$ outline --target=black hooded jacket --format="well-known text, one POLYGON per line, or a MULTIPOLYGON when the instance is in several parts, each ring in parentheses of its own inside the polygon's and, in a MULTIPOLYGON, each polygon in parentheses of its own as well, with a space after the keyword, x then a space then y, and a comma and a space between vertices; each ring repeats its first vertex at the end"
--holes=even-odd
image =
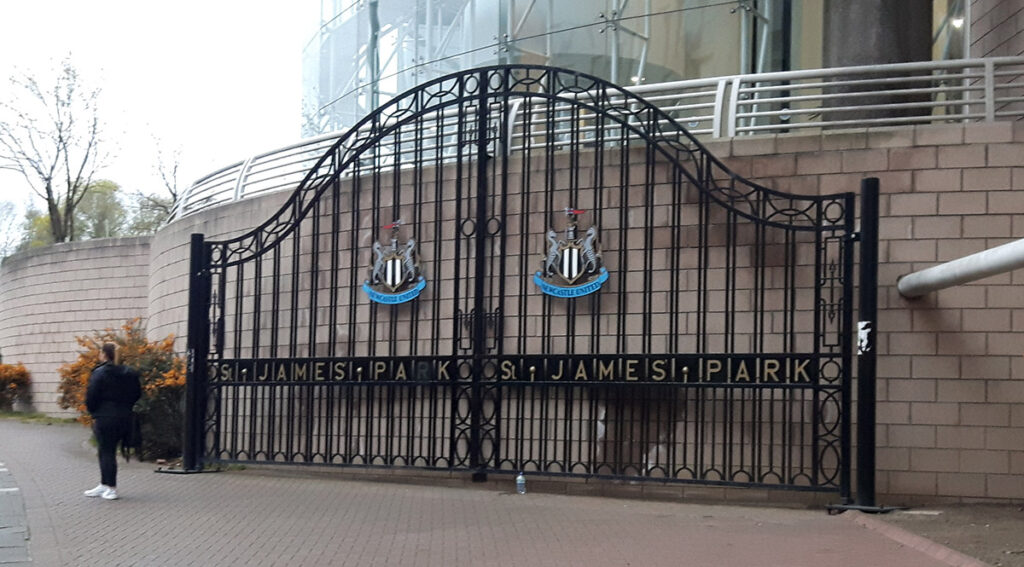
POLYGON ((128 417, 132 415, 132 409, 135 403, 141 396, 141 388, 138 375, 126 367, 104 362, 93 370, 90 377, 86 394, 86 407, 93 418, 108 417, 128 417))

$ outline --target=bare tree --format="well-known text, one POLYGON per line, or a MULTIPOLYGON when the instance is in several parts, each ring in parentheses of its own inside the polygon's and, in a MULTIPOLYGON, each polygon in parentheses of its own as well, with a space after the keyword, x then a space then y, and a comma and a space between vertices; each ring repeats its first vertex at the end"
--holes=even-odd
POLYGON ((162 191, 148 192, 138 191, 134 193, 132 218, 126 234, 135 235, 152 234, 158 230, 172 215, 181 196, 178 177, 182 152, 180 148, 167 152, 159 140, 156 140, 156 158, 154 168, 161 181, 162 191))
POLYGON ((52 87, 46 88, 28 74, 10 79, 14 99, 0 103, 0 168, 20 173, 36 193, 45 200, 54 242, 75 240, 75 210, 88 191, 94 174, 102 165, 105 155, 101 153, 101 126, 97 105, 100 89, 88 89, 82 84, 77 71, 69 60, 64 60, 52 87))
POLYGON ((178 176, 181 159, 181 148, 176 148, 168 154, 161 144, 157 141, 157 157, 155 167, 156 171, 160 178, 163 186, 163 194, 157 195, 138 193, 140 206, 158 213, 166 220, 171 214, 180 197, 179 181, 178 176))
POLYGON ((0 204, 0 259, 10 254, 15 250, 21 236, 17 219, 17 212, 14 203, 7 201, 2 201, 0 204))

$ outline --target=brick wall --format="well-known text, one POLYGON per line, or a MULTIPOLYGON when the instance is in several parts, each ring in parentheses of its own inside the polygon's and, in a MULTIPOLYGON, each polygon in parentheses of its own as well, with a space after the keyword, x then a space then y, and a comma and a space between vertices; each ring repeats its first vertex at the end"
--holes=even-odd
MULTIPOLYGON (((1024 0, 973 0, 970 5, 970 57, 979 58, 983 57, 1020 56, 1024 53, 1024 0)), ((1019 101, 1024 94, 1024 78, 1020 75, 995 76, 997 101, 994 110, 997 116, 1001 113, 1018 114, 1024 109, 1024 105, 1019 101), (1008 100, 1015 102, 1004 102, 1008 100)))
POLYGON ((60 365, 73 361, 79 349, 74 337, 110 327, 118 327, 131 318, 146 317, 149 262, 149 237, 96 240, 56 245, 11 256, 5 259, 0 270, 0 351, 7 363, 23 362, 32 374, 34 406, 36 410, 55 415, 67 413, 57 405, 59 377, 57 370, 60 365))
MULTIPOLYGON (((735 171, 777 189, 806 194, 858 191, 863 177, 879 176, 882 189, 881 212, 878 419, 878 490, 890 502, 942 498, 1024 499, 1024 333, 1024 273, 1006 274, 909 301, 899 296, 894 285, 900 275, 1024 237, 1024 158, 1024 126, 997 124, 943 125, 754 137, 710 143, 711 149, 735 171)), ((188 234, 199 231, 213 238, 243 230, 247 222, 268 217, 284 198, 272 196, 207 211, 167 227, 154 243, 151 285, 151 334, 184 333, 188 234)))
POLYGON ((1024 127, 1008 123, 864 130, 815 136, 778 135, 716 143, 713 150, 738 171, 775 188, 803 192, 857 191, 862 177, 879 176, 882 189, 879 280, 878 489, 891 502, 926 497, 1024 499, 1024 286, 1024 271, 996 276, 912 300, 903 299, 895 289, 899 276, 1024 237, 1024 127))
POLYGON ((225 239, 248 231, 277 211, 288 196, 288 191, 273 194, 216 207, 187 217, 163 228, 153 240, 150 250, 150 262, 148 298, 149 314, 147 332, 150 339, 161 339, 172 333, 176 338, 176 347, 179 352, 184 352, 187 331, 188 275, 191 233, 201 233, 209 240, 225 239))
POLYGON ((973 0, 970 4, 970 57, 1018 56, 1024 54, 1024 3, 1020 0, 973 0))
MULTIPOLYGON (((898 296, 895 285, 899 276, 1024 236, 1024 125, 996 124, 944 125, 753 137, 712 142, 710 148, 738 173, 780 190, 809 194, 857 191, 863 177, 879 176, 882 189, 881 212, 878 419, 878 489, 884 503, 937 498, 1024 499, 1024 319, 1024 272, 1005 274, 910 301, 898 296)), ((155 237, 151 246, 148 296, 150 337, 185 333, 189 234, 200 231, 212 239, 236 234, 269 217, 288 195, 278 194, 218 207, 171 224, 155 237)), ((11 335, 8 313, 14 303, 8 274, 2 277, 3 322, 0 326, 1 347, 8 356, 11 335)), ((27 259, 18 257, 10 267, 30 271, 27 259)))

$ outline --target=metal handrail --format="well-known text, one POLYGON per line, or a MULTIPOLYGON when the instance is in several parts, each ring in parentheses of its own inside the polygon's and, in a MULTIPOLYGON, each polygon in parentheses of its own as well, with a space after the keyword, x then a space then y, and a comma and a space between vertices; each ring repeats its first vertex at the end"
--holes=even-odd
MULTIPOLYGON (((643 97, 671 115, 694 135, 716 138, 833 128, 1024 119, 1024 86, 1011 81, 1024 74, 1024 57, 987 58, 921 62, 739 75, 631 86, 625 89, 643 97), (849 116, 852 111, 887 111, 880 116, 853 119, 849 116)), ((253 156, 208 174, 191 185, 177 203, 169 221, 230 201, 296 188, 303 176, 345 131, 338 131, 301 141, 253 156)), ((508 122, 508 139, 503 142, 508 153, 518 151, 524 137, 544 134, 542 121, 532 120, 529 131, 525 131, 524 118, 555 111, 551 121, 556 135, 572 119, 570 106, 558 103, 547 109, 515 104, 508 122)), ((384 164, 409 162, 412 150, 398 149, 378 156, 384 164)), ((437 117, 442 130, 451 125, 457 117, 444 115, 437 117)), ((592 122, 576 130, 596 136, 597 124, 592 122)), ((442 134, 440 152, 449 151, 442 134)))

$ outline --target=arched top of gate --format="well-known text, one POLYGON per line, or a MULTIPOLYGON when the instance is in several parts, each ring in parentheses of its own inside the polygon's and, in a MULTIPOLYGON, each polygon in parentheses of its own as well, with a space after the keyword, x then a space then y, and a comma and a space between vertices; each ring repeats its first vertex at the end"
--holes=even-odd
POLYGON ((429 81, 390 100, 365 117, 337 140, 314 165, 279 211, 250 232, 229 240, 208 242, 215 247, 215 261, 235 264, 244 261, 274 245, 293 230, 295 225, 307 215, 324 192, 365 152, 409 122, 466 102, 488 103, 496 99, 510 100, 541 99, 583 108, 630 131, 630 140, 643 140, 674 166, 694 187, 720 206, 752 221, 789 230, 820 232, 848 232, 852 224, 852 193, 821 195, 796 195, 772 189, 739 176, 718 159, 667 112, 619 86, 591 75, 565 69, 534 65, 499 65, 462 71, 429 81))

